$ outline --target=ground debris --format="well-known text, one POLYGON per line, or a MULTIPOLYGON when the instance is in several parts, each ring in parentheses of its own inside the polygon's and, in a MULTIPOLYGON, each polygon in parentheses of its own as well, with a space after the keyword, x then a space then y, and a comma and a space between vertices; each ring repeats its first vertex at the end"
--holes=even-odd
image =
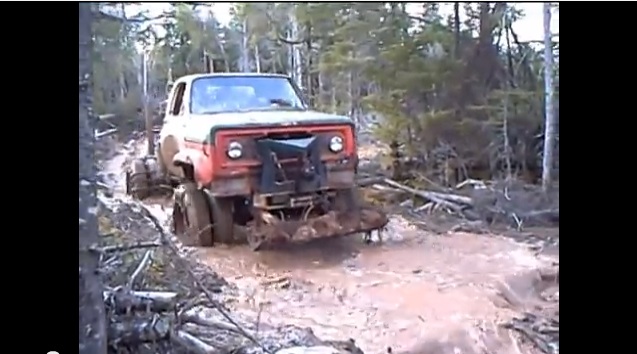
POLYGON ((536 271, 509 278, 500 286, 500 294, 513 309, 520 311, 521 315, 514 318, 507 322, 502 324, 502 327, 518 332, 525 341, 529 342, 536 348, 547 354, 554 354, 559 353, 559 270, 556 266, 552 268, 536 271))
MULTIPOLYGON (((213 306, 174 255, 163 244, 154 225, 144 213, 139 203, 113 200, 110 194, 106 219, 109 229, 102 232, 104 243, 102 255, 103 272, 108 278, 106 296, 116 293, 126 294, 125 299, 143 293, 176 294, 175 302, 162 307, 143 296, 127 303, 114 298, 115 303, 109 315, 109 321, 119 328, 135 328, 134 324, 151 324, 156 320, 160 330, 165 322, 170 330, 156 341, 127 344, 122 340, 110 351, 121 353, 207 353, 211 352, 262 353, 362 353, 353 341, 326 341, 318 338, 349 336, 356 337, 368 352, 384 353, 386 344, 393 345, 396 354, 413 344, 405 335, 418 336, 418 331, 412 328, 424 328, 423 333, 428 337, 431 332, 428 326, 437 325, 435 318, 447 318, 450 311, 466 314, 472 305, 463 307, 463 296, 451 301, 453 308, 447 311, 439 300, 429 301, 426 309, 444 307, 429 314, 423 314, 422 324, 416 325, 401 333, 393 329, 403 330, 402 313, 395 314, 377 305, 381 301, 375 297, 367 306, 365 295, 369 293, 379 294, 389 286, 377 286, 381 281, 370 282, 369 288, 377 289, 372 292, 362 291, 356 304, 343 303, 342 299, 332 308, 335 296, 326 291, 316 297, 326 303, 308 304, 314 298, 293 299, 296 288, 303 277, 275 270, 271 275, 267 266, 261 275, 245 275, 241 268, 236 276, 237 286, 224 280, 207 266, 199 265, 190 255, 192 248, 178 246, 181 257, 189 260, 189 267, 218 304, 213 306), (235 306, 232 297, 242 294, 244 282, 248 285, 255 283, 286 311, 281 311, 278 306, 265 305, 235 306), (221 305, 232 306, 232 314, 226 309, 238 326, 230 322, 213 307, 221 305), (401 324, 385 323, 377 318, 386 315, 390 319, 399 317, 401 324), (320 311, 326 312, 331 319, 346 319, 341 321, 316 321, 324 315, 320 311), (259 343, 256 344, 241 333, 239 326, 259 343), (284 326, 285 321, 295 322, 300 326, 284 326), (129 247, 135 243, 147 243, 137 247, 129 247), (143 269, 136 278, 132 275, 143 269)), ((499 198, 511 198, 511 189, 488 183, 468 182, 456 189, 427 185, 435 197, 454 195, 471 198, 476 206, 463 206, 460 214, 427 199, 369 180, 374 183, 363 191, 378 194, 365 196, 401 215, 394 215, 386 233, 395 244, 426 245, 426 261, 418 262, 418 266, 407 269, 417 275, 419 284, 451 276, 450 284, 459 287, 444 292, 455 296, 476 284, 487 287, 491 296, 493 284, 489 281, 481 282, 482 274, 500 274, 497 270, 491 271, 491 263, 500 263, 498 259, 506 254, 484 252, 482 246, 469 247, 471 254, 455 244, 455 240, 467 238, 490 228, 489 213, 479 214, 475 221, 465 215, 464 211, 490 206, 479 194, 483 192, 480 188, 495 188, 499 198), (407 214, 397 205, 407 198, 411 201, 407 214), (464 259, 471 265, 472 276, 463 275, 464 259), (422 233, 423 228, 444 236, 430 238, 431 232, 422 233), (483 264, 482 255, 490 263, 488 267, 483 264)), ((534 354, 540 352, 518 330, 497 324, 509 319, 512 312, 507 308, 497 312, 506 314, 506 318, 488 319, 493 329, 488 333, 475 328, 465 329, 486 316, 462 319, 461 336, 454 334, 455 329, 444 328, 421 348, 409 352, 426 354, 459 353, 505 353, 534 354), (502 347, 514 341, 513 347, 502 347)), ((409 257, 400 258, 385 253, 388 243, 363 254, 370 259, 360 265, 360 269, 372 269, 387 285, 396 282, 396 278, 384 279, 409 257)), ((239 266, 223 264, 241 257, 241 253, 232 252, 228 260, 221 259, 229 253, 216 249, 202 251, 202 256, 212 268, 229 277, 239 266)), ((559 302, 559 289, 549 288, 540 293, 539 299, 559 302)), ((406 281, 404 285, 393 288, 395 293, 407 289, 407 295, 423 288, 406 281)), ((286 253, 286 257, 303 258, 303 265, 312 261, 313 254, 286 253)), ((525 309, 517 311, 517 320, 524 322, 525 310, 538 316, 546 314, 525 309)), ((349 245, 329 256, 341 262, 341 254, 349 253, 349 245)), ((441 287, 436 290, 417 293, 425 299, 442 292, 441 287)), ((112 176, 105 176, 116 182, 120 163, 113 163, 112 176)), ((493 221, 505 221, 516 230, 518 222, 512 217, 493 221)), ((264 263, 296 264, 290 260, 269 262, 266 257, 264 263)), ((161 202, 150 202, 143 204, 154 210, 161 202)), ((486 295, 477 305, 487 307, 489 299, 486 295)), ((348 269, 347 274, 358 277, 361 271, 348 269)), ((318 280, 312 289, 322 289, 323 285, 318 280)), ((490 243, 499 237, 480 237, 490 243)), ((319 265, 323 276, 323 266, 330 270, 332 266, 319 265)), ((327 258, 321 252, 321 262, 327 258)), ((524 233, 536 232, 525 228, 524 233)), ((369 168, 371 175, 377 168, 369 168)), ((523 220, 523 226, 532 225, 523 220)), ((363 274, 363 280, 370 276, 363 274)), ((416 253, 406 252, 397 255, 416 253)))
MULTIPOLYGON (((235 313, 230 314, 223 304, 224 289, 231 289, 232 285, 212 270, 189 257, 189 250, 181 246, 172 235, 168 233, 143 205, 133 201, 110 200, 100 205, 102 243, 97 249, 101 256, 100 271, 107 287, 104 293, 109 325, 109 350, 113 353, 202 353, 227 352, 250 354, 284 352, 287 347, 296 352, 301 347, 316 353, 328 353, 318 349, 328 347, 331 353, 340 353, 349 347, 319 340, 310 329, 293 326, 271 326, 235 313)), ((362 353, 352 342, 349 346, 362 353)))
POLYGON ((539 315, 530 313, 526 313, 520 318, 515 318, 502 326, 505 328, 512 329, 518 332, 527 340, 543 352, 549 354, 555 354, 559 353, 559 313, 551 318, 544 315, 539 315))
POLYGON ((469 180, 459 184, 455 190, 434 191, 417 188, 380 176, 362 179, 361 184, 367 188, 366 196, 373 195, 372 199, 380 200, 384 202, 393 200, 404 209, 409 209, 418 214, 429 214, 443 211, 469 222, 483 222, 488 225, 495 224, 503 224, 513 227, 519 231, 526 227, 541 226, 559 226, 559 190, 556 186, 549 195, 544 194, 539 187, 525 184, 518 181, 499 181, 486 183, 481 181, 469 180), (406 199, 400 194, 419 198, 423 203, 414 203, 413 199, 406 199))

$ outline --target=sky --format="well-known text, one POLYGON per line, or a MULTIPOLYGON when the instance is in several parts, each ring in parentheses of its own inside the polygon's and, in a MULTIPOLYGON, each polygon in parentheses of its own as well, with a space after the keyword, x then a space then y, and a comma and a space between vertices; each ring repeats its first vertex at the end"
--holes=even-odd
MULTIPOLYGON (((525 17, 513 24, 513 29, 519 37, 520 41, 541 41, 543 38, 543 3, 533 2, 517 3, 513 2, 512 4, 525 13, 525 17)), ((223 24, 227 24, 230 20, 230 9, 233 3, 227 2, 221 3, 211 3, 212 9, 218 21, 223 24)), ((151 15, 160 13, 166 8, 168 3, 164 2, 156 3, 145 3, 141 6, 148 10, 151 15)), ((551 29, 554 34, 559 33, 559 12, 553 10, 551 25, 551 29)), ((452 3, 444 3, 441 7, 441 11, 445 15, 452 12, 452 3)), ((419 7, 420 3, 408 4, 408 12, 410 7, 414 10, 414 7, 419 7)), ((412 11, 416 14, 417 11, 412 11)))

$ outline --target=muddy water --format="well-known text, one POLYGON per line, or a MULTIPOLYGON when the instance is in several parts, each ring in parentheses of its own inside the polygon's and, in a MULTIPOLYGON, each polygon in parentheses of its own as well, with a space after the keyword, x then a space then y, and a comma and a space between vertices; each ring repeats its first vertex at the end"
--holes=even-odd
MULTIPOLYGON (((354 338, 365 353, 382 353, 389 345, 395 350, 405 350, 426 339, 486 322, 496 322, 511 315, 508 310, 496 307, 492 301, 496 282, 508 275, 536 268, 549 261, 537 258, 524 246, 501 237, 460 233, 441 236, 432 235, 418 229, 399 216, 393 216, 382 242, 364 245, 360 237, 352 236, 300 245, 289 245, 254 253, 244 246, 223 246, 195 250, 198 258, 237 286, 235 290, 228 289, 228 306, 238 310, 251 313, 262 321, 274 324, 293 324, 310 327, 322 338, 333 339, 354 338)), ((118 155, 104 164, 105 178, 114 187, 116 196, 123 197, 123 164, 130 158, 131 153, 118 155)), ((165 203, 154 201, 146 204, 161 221, 167 222, 170 210, 165 203)))
MULTIPOLYGON (((474 325, 483 320, 495 321, 509 315, 506 311, 495 306, 492 301, 495 282, 508 274, 537 267, 542 263, 519 246, 505 239, 467 234, 458 234, 447 236, 431 236, 405 227, 399 240, 389 239, 382 244, 364 245, 359 238, 354 237, 324 241, 255 253, 244 247, 224 247, 198 250, 200 259, 237 284, 239 293, 232 305, 237 309, 253 312, 269 323, 290 323, 311 327, 319 336, 336 339, 346 337, 355 338, 363 350, 371 353, 384 351, 389 345, 396 350, 407 349, 434 334, 474 325)), ((399 225, 405 222, 396 216, 392 222, 399 225)))

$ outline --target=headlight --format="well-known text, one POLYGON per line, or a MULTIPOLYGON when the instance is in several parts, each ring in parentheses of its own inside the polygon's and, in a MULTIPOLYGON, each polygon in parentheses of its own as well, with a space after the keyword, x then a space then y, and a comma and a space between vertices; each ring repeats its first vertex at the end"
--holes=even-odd
POLYGON ((233 141, 228 146, 227 152, 227 156, 231 159, 237 159, 241 157, 242 155, 242 146, 239 142, 233 141))
POLYGON ((330 151, 337 153, 342 151, 344 146, 343 145, 343 138, 339 136, 335 136, 330 139, 329 146, 330 151))

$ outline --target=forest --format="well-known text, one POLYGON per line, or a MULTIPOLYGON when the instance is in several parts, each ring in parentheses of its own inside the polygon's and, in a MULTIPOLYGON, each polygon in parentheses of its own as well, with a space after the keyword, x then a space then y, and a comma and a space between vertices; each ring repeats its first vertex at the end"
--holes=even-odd
MULTIPOLYGON (((232 3, 228 22, 208 3, 167 3, 159 14, 140 3, 79 3, 79 283, 80 311, 79 332, 81 353, 158 353, 169 352, 298 353, 323 348, 315 353, 353 353, 391 351, 403 345, 399 332, 390 332, 385 321, 410 318, 414 332, 435 321, 462 313, 484 315, 489 307, 499 316, 500 306, 492 304, 491 292, 480 301, 473 283, 485 288, 483 280, 517 271, 517 258, 532 259, 551 247, 559 251, 559 35, 550 28, 550 15, 559 13, 559 5, 544 3, 544 16, 536 25, 544 34, 544 40, 524 41, 514 25, 526 16, 514 2, 448 3, 351 2, 331 3, 232 3), (320 276, 308 283, 311 271, 296 279, 251 274, 264 296, 257 305, 255 289, 250 300, 256 312, 233 309, 232 316, 220 299, 237 297, 221 273, 233 274, 235 264, 244 264, 240 248, 216 250, 234 260, 226 269, 217 255, 205 260, 179 245, 151 209, 149 204, 117 197, 126 160, 145 135, 139 131, 152 111, 159 118, 172 82, 183 75, 204 72, 252 72, 288 74, 300 88, 313 109, 352 117, 357 125, 359 156, 372 149, 376 155, 365 157, 366 169, 357 181, 384 179, 379 194, 401 198, 379 200, 393 216, 387 235, 411 240, 405 247, 368 248, 370 254, 382 253, 383 261, 360 265, 360 274, 388 274, 388 294, 418 290, 418 298, 441 301, 428 303, 428 308, 443 311, 425 319, 406 306, 404 318, 393 302, 374 319, 382 301, 377 281, 355 283, 355 295, 344 302, 345 289, 332 288, 335 306, 323 308, 308 293, 321 293, 320 276), (274 315, 293 321, 282 309, 330 314, 325 322, 342 337, 346 328, 360 328, 356 340, 319 339, 305 323, 262 323, 261 313, 271 306, 274 315), (526 244, 516 248, 487 231, 499 223, 526 244), (361 314, 355 326, 334 323, 353 314, 361 314), (357 301, 367 286, 373 306, 357 301), (556 233, 536 237, 534 226, 556 233), (394 258, 396 269, 378 271, 394 258), (385 172, 371 177, 376 161, 385 172), (214 315, 201 316, 199 309, 215 310, 214 315), (415 206, 415 196, 430 203, 415 206), (110 131, 123 135, 103 139, 110 131), (457 290, 445 288, 458 281, 457 290)), ((533 286, 549 279, 551 294, 531 299, 551 303, 543 308, 533 301, 536 313, 530 315, 517 292, 508 280, 497 293, 514 308, 519 305, 520 316, 497 326, 523 333, 527 342, 507 338, 518 353, 559 353, 559 258, 551 263, 551 273, 539 272, 540 262, 526 265, 533 286)), ((482 352, 510 352, 487 347, 486 329, 472 322, 465 340, 482 352)), ((324 272, 337 274, 347 262, 344 285, 350 286, 349 257, 324 272)), ((439 341, 456 353, 459 343, 451 332, 439 341)), ((364 195, 378 186, 378 181, 369 186, 360 185, 364 195)), ((435 352, 422 349, 394 352, 401 354, 435 352)), ((160 214, 172 215, 160 204, 160 214)), ((317 263, 300 253, 297 258, 317 263)), ((275 260, 291 259, 293 252, 275 260)), ((344 257, 360 254, 347 251, 344 257)))
MULTIPOLYGON (((395 157, 399 155, 404 166, 420 171, 421 178, 446 186, 452 186, 469 178, 485 180, 518 178, 535 184, 542 177, 546 112, 552 112, 551 136, 547 144, 552 152, 547 165, 553 181, 559 181, 559 41, 553 40, 549 28, 547 33, 549 44, 521 41, 513 27, 525 14, 510 3, 352 3, 234 3, 231 8, 231 19, 227 25, 221 24, 207 3, 170 3, 162 13, 151 15, 138 4, 101 4, 102 15, 94 24, 94 105, 98 114, 113 113, 124 119, 139 120, 145 91, 151 107, 158 107, 165 98, 168 84, 182 75, 207 71, 283 73, 290 75, 303 90, 314 109, 347 115, 356 120, 362 130, 370 132, 375 140, 393 148, 395 157), (545 84, 547 62, 552 83, 545 84), (547 110, 546 97, 552 96, 551 105, 547 110), (147 83, 146 91, 141 86, 145 79, 147 83), (547 95, 547 86, 554 90, 547 95), (445 5, 450 11, 441 11, 445 5)), ((551 12, 560 11, 555 4, 551 12)))

